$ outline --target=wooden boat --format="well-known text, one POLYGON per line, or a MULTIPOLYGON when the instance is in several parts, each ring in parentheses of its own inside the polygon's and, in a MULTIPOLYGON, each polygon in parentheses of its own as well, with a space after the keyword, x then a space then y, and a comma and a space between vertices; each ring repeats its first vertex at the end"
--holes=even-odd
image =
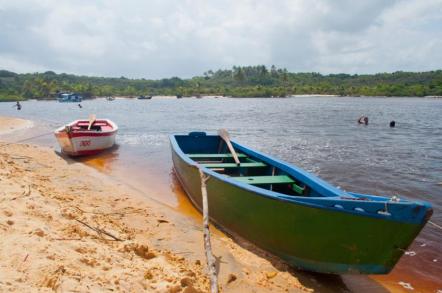
POLYGON ((175 172, 182 186, 195 206, 201 210, 202 205, 199 169, 211 178, 207 181, 208 202, 211 220, 231 235, 239 235, 284 260, 292 266, 306 270, 327 273, 347 273, 386 274, 392 269, 431 216, 432 208, 429 203, 393 197, 367 195, 343 191, 299 168, 232 141, 232 145, 240 161, 239 165, 234 162, 231 154, 227 149, 225 141, 217 135, 207 135, 203 132, 193 132, 186 135, 175 135, 170 137, 172 156, 175 172))
POLYGON ((147 96, 141 95, 136 98, 140 100, 145 100, 150 99, 148 100, 152 99, 152 96, 147 96))
POLYGON ((71 156, 93 155, 110 148, 114 145, 116 136, 118 129, 117 125, 109 119, 101 119, 95 120, 94 118, 87 120, 76 120, 65 126, 63 126, 55 130, 54 134, 63 152, 71 156))

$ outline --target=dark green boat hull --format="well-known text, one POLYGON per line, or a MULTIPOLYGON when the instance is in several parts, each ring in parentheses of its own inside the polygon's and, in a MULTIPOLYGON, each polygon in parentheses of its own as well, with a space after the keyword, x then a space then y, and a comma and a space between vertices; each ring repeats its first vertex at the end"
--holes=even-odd
MULTIPOLYGON (((264 249, 279 257, 292 266, 306 270, 327 273, 345 273, 386 274, 392 269, 407 248, 425 224, 415 224, 369 217, 289 202, 263 196, 253 191, 231 184, 213 175, 207 182, 209 208, 211 220, 231 234, 237 234, 264 249)), ((202 205, 201 196, 201 183, 198 169, 193 165, 187 162, 172 148, 173 161, 176 174, 186 192, 196 207, 201 210, 202 205)))

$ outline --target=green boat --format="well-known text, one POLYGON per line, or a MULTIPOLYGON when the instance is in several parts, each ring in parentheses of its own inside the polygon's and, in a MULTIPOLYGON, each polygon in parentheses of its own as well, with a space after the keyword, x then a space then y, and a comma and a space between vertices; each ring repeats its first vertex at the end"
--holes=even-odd
POLYGON ((203 132, 193 132, 186 135, 174 135, 170 137, 173 163, 176 175, 185 191, 195 206, 201 211, 202 205, 201 181, 199 170, 210 177, 207 184, 210 219, 229 234, 241 236, 265 250, 281 258, 293 267, 316 272, 340 274, 344 273, 385 274, 391 271, 394 266, 430 218, 433 210, 429 203, 393 197, 359 194, 344 191, 297 167, 251 149, 233 141, 231 142, 240 162, 236 162, 224 139, 217 135, 207 135, 203 132))

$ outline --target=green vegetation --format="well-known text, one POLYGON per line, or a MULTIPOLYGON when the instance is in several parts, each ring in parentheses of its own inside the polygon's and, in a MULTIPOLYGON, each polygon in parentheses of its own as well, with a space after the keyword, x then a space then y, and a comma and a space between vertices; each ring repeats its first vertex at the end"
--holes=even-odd
POLYGON ((371 75, 362 75, 336 74, 324 75, 317 73, 291 73, 284 69, 279 69, 274 66, 268 69, 264 66, 256 66, 238 67, 234 66, 231 70, 206 71, 203 76, 197 76, 190 79, 182 79, 175 77, 160 80, 130 79, 124 77, 114 78, 79 76, 64 73, 59 74, 49 71, 44 73, 18 74, 4 70, 0 70, 0 101, 13 101, 21 99, 54 99, 58 92, 68 91, 80 93, 85 97, 120 95, 125 96, 148 95, 180 95, 184 96, 201 95, 220 95, 242 97, 261 97, 284 96, 299 94, 321 94, 349 96, 442 96, 442 70, 423 72, 405 72, 383 73, 371 75))

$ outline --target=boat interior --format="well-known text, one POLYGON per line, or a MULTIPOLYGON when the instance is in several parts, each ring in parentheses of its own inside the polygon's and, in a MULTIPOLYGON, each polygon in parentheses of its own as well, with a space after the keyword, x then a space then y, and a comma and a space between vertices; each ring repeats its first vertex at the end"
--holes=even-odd
POLYGON ((216 135, 207 135, 203 132, 193 132, 188 135, 175 135, 174 138, 180 149, 188 158, 212 171, 243 183, 278 193, 287 198, 308 204, 320 205, 327 208, 345 210, 352 213, 364 214, 379 217, 410 218, 410 211, 414 209, 413 217, 423 216, 427 209, 423 209, 421 204, 411 202, 405 199, 400 199, 396 197, 379 196, 346 192, 329 185, 318 178, 299 180, 307 176, 301 171, 281 163, 238 144, 233 143, 239 160, 238 166, 224 139, 216 135))
POLYGON ((182 151, 191 159, 197 163, 213 171, 230 177, 240 182, 287 195, 296 196, 321 196, 302 182, 280 169, 246 153, 236 150, 240 165, 237 164, 225 141, 220 136, 208 136, 198 137, 199 143, 195 143, 195 137, 189 136, 176 136, 177 141, 182 151))
POLYGON ((110 131, 114 128, 113 127, 107 120, 95 120, 89 130, 88 130, 89 122, 88 120, 80 120, 75 123, 76 124, 71 125, 71 131, 91 131, 100 132, 110 131))

